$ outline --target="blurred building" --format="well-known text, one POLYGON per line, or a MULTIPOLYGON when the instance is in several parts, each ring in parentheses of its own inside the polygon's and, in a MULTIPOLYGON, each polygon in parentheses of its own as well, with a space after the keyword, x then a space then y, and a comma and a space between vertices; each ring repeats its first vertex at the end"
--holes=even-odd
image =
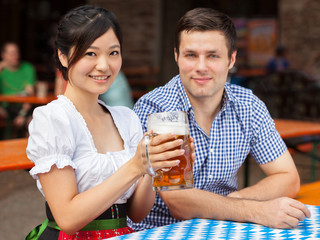
POLYGON ((66 1, 58 0, 54 1, 46 0, 0 0, 0 44, 8 40, 15 40, 21 46, 23 58, 34 63, 37 67, 38 76, 42 80, 54 81, 54 65, 52 61, 52 51, 51 46, 53 35, 58 19, 71 8, 86 3, 102 6, 114 12, 119 20, 123 30, 124 39, 123 50, 123 71, 127 75, 133 89, 142 90, 136 94, 136 98, 156 85, 165 84, 177 71, 177 67, 174 61, 173 48, 175 27, 178 20, 186 11, 195 7, 211 7, 228 14, 234 19, 238 29, 239 40, 238 45, 238 57, 237 68, 245 74, 258 74, 263 65, 274 52, 275 47, 279 44, 286 45, 288 52, 288 57, 293 68, 305 70, 312 69, 313 62, 311 56, 320 56, 320 29, 319 0, 178 0, 72 0, 66 1))

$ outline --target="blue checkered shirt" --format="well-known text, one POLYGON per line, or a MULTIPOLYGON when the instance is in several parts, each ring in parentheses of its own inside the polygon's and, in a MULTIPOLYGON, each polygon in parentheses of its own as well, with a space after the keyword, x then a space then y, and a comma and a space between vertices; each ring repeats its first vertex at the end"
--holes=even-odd
MULTIPOLYGON (((147 127, 146 123, 148 114, 155 112, 182 110, 187 112, 190 128, 190 135, 194 138, 196 159, 193 170, 195 188, 216 193, 221 195, 225 195, 237 190, 237 172, 249 153, 255 160, 259 164, 264 164, 274 160, 283 154, 287 149, 285 144, 275 128, 274 122, 269 113, 264 103, 255 96, 251 90, 232 84, 226 83, 222 103, 222 108, 215 118, 212 124, 209 136, 202 130, 195 120, 194 111, 181 83, 180 76, 178 75, 165 85, 156 89, 140 98, 135 105, 134 110, 139 117, 145 132, 147 127)), ((135 224, 129 220, 129 224, 135 231, 139 230, 156 227, 173 223, 179 221, 172 217, 168 209, 158 194, 157 194, 154 206, 150 213, 142 222, 135 224)))

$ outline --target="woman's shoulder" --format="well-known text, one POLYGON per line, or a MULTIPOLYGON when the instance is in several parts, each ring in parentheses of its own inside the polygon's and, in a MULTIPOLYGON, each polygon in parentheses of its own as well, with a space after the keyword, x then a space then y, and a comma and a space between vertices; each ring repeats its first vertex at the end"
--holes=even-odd
POLYGON ((133 122, 139 121, 138 117, 135 112, 131 109, 127 107, 123 106, 107 106, 107 107, 110 112, 112 116, 115 120, 119 120, 122 122, 130 122, 135 121, 133 122))
POLYGON ((35 109, 33 113, 33 117, 35 118, 40 115, 44 115, 48 119, 60 120, 64 120, 64 121, 72 116, 72 107, 62 96, 58 96, 58 99, 54 100, 47 104, 36 108, 35 109))

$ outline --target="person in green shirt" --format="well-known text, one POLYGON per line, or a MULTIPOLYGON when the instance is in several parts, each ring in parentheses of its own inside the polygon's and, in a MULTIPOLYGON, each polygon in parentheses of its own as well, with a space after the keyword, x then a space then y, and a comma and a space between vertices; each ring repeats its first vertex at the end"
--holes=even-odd
MULTIPOLYGON (((34 87, 36 80, 36 75, 34 67, 30 63, 20 60, 20 55, 19 48, 17 44, 13 42, 6 42, 1 49, 0 74, 0 94, 7 95, 34 95, 34 87)), ((3 103, 0 109, 0 117, 5 118, 9 118, 12 122, 13 126, 21 129, 25 127, 28 122, 28 118, 31 114, 31 105, 26 103, 22 104, 11 104, 3 103)))

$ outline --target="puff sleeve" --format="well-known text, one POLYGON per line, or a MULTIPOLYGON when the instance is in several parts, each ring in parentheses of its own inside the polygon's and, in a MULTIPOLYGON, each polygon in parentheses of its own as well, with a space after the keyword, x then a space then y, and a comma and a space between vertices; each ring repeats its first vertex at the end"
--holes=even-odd
POLYGON ((72 159, 75 148, 75 139, 71 124, 70 116, 67 115, 66 111, 53 104, 49 104, 46 106, 39 107, 34 110, 32 121, 29 126, 29 136, 27 150, 27 157, 36 165, 30 170, 30 174, 34 179, 38 179, 37 174, 49 172, 54 163, 59 168, 63 168, 66 166, 70 166, 76 169, 76 166, 72 159))

